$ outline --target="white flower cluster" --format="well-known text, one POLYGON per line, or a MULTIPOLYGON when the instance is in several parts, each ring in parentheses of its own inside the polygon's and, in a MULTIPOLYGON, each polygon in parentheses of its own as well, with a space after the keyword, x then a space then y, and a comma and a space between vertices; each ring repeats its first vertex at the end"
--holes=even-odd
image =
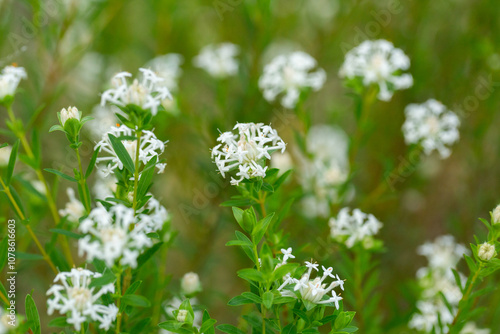
POLYGON ((459 140, 459 133, 458 128, 460 121, 457 115, 453 112, 449 110, 441 103, 433 99, 430 99, 422 104, 410 104, 405 109, 406 120, 402 127, 406 143, 409 144, 421 144, 425 154, 429 155, 433 150, 437 150, 442 158, 446 158, 451 154, 451 150, 447 147, 459 140))
POLYGON ((330 214, 330 204, 339 202, 339 187, 347 181, 349 174, 348 147, 348 138, 344 131, 339 128, 326 125, 314 125, 308 132, 306 139, 306 143, 307 157, 299 153, 297 155, 299 161, 298 168, 298 179, 304 191, 305 195, 302 201, 302 211, 306 217, 310 218, 319 217, 327 218, 330 214))
MULTIPOLYGON (((452 270, 463 256, 463 254, 469 254, 468 250, 462 245, 456 243, 454 237, 450 235, 439 236, 433 243, 428 242, 418 248, 417 253, 427 257, 429 263, 427 267, 420 268, 417 272, 417 276, 419 285, 422 290, 421 298, 417 303, 417 308, 419 312, 413 315, 409 323, 409 327, 422 331, 431 332, 434 328, 434 332, 438 334, 444 334, 448 332, 448 325, 451 324, 454 318, 458 304, 462 297, 461 289, 456 283, 452 270), (440 292, 444 295, 447 301, 452 308, 452 313, 448 308, 440 296, 440 292)), ((458 272, 462 282, 466 282, 466 277, 462 274, 458 272)), ((462 331, 463 334, 468 333, 468 331, 462 331)), ((467 324, 469 327, 475 324, 467 324)))
POLYGON ((140 222, 140 224, 145 233, 149 233, 158 231, 162 229, 165 222, 168 221, 170 217, 168 212, 165 207, 161 205, 159 201, 150 194, 147 195, 151 197, 146 204, 143 213, 139 214, 137 218, 140 222))
POLYGON ((358 209, 354 209, 350 215, 349 208, 342 208, 339 212, 337 217, 329 219, 329 224, 332 238, 345 244, 349 248, 353 247, 356 243, 361 243, 364 248, 368 249, 373 246, 373 238, 381 228, 384 225, 376 219, 372 214, 367 214, 358 209))
POLYGON ((60 314, 72 313, 65 318, 68 323, 73 325, 77 331, 80 331, 82 323, 91 320, 99 323, 99 329, 108 330, 116 318, 119 309, 114 304, 104 305, 99 302, 100 297, 108 293, 115 293, 114 283, 107 284, 98 288, 94 287, 88 288, 93 279, 101 277, 101 273, 95 273, 89 270, 80 268, 74 268, 69 272, 61 272, 54 278, 54 283, 47 292, 47 296, 52 296, 47 302, 49 315, 53 314, 54 310, 58 310, 60 314))
POLYGON ((320 68, 314 70, 317 66, 316 60, 307 53, 301 51, 297 51, 286 55, 280 55, 276 57, 268 64, 264 68, 263 73, 259 80, 259 87, 263 92, 264 98, 268 101, 274 101, 279 94, 284 93, 280 102, 283 107, 293 109, 296 105, 299 99, 301 91, 306 88, 310 88, 316 91, 322 88, 326 78, 326 72, 320 68))
POLYGON ((224 78, 234 76, 238 73, 239 65, 237 59, 235 58, 239 52, 239 47, 233 43, 224 43, 205 46, 193 60, 194 66, 204 69, 207 73, 216 78, 224 78))
POLYGON ((238 168, 236 175, 239 179, 231 178, 231 184, 237 185, 244 179, 249 179, 255 177, 265 177, 267 168, 265 165, 265 159, 271 159, 271 154, 275 151, 280 149, 282 153, 286 150, 286 145, 273 128, 262 123, 237 123, 233 130, 238 129, 239 135, 236 135, 232 132, 223 132, 216 141, 222 142, 212 149, 212 157, 223 177, 225 177, 225 173, 238 168))
POLYGON ((399 72, 410 69, 410 60, 401 49, 395 48, 391 42, 384 40, 380 40, 370 41, 368 40, 363 42, 358 46, 346 53, 344 62, 339 73, 340 77, 350 79, 361 79, 364 86, 378 85, 379 90, 377 97, 383 101, 388 101, 392 98, 394 91, 408 88, 413 85, 413 79, 411 74, 402 74, 399 72))
POLYGON ((155 58, 148 62, 145 67, 149 68, 157 74, 163 81, 158 82, 158 85, 167 87, 171 92, 176 92, 178 89, 178 81, 182 73, 181 66, 184 60, 182 55, 174 53, 169 53, 155 58))
POLYGON ((99 207, 95 208, 90 212, 89 216, 82 221, 79 227, 80 231, 86 234, 83 238, 79 239, 79 255, 82 256, 86 253, 87 260, 91 261, 95 258, 103 260, 109 268, 117 261, 124 266, 137 267, 137 258, 147 247, 151 247, 153 244, 152 240, 146 235, 149 231, 156 231, 151 228, 160 224, 147 219, 143 223, 144 216, 134 216, 134 210, 121 204, 118 204, 111 207, 108 212, 104 207, 99 207))
MULTIPOLYGON (((101 169, 105 177, 112 173, 116 168, 123 169, 123 164, 118 157, 109 139, 109 133, 119 139, 121 137, 130 137, 134 135, 133 130, 124 125, 117 127, 111 127, 111 130, 104 134, 101 141, 96 144, 95 149, 100 146, 100 152, 108 154, 105 156, 98 157, 96 161, 98 163, 104 162, 105 166, 101 168, 101 169)), ((159 141, 152 131, 144 130, 141 139, 139 150, 139 160, 145 165, 155 156, 159 159, 159 155, 163 153, 166 142, 159 141)), ((127 140, 122 140, 123 144, 135 164, 137 149, 137 140, 127 140)), ((164 171, 166 164, 164 163, 157 163, 156 166, 158 173, 162 173, 164 171)))
POLYGON ((125 72, 121 72, 115 75, 112 80, 112 84, 113 88, 109 89, 102 93, 101 100, 101 105, 108 103, 124 107, 128 105, 135 105, 145 110, 150 110, 153 116, 157 114, 158 108, 165 99, 172 99, 170 92, 166 86, 160 84, 164 79, 156 75, 152 70, 141 68, 139 70, 142 74, 142 80, 134 79, 131 85, 128 84, 127 78, 132 77, 132 74, 125 72))
POLYGON ((10 66, 6 66, 2 71, 0 75, 0 101, 1 101, 8 96, 13 96, 21 80, 27 78, 26 70, 22 67, 10 66))
MULTIPOLYGON (((339 286, 343 290, 344 281, 340 279, 338 275, 333 275, 333 267, 326 268, 322 265, 323 275, 312 278, 312 270, 319 271, 318 267, 319 264, 306 261, 305 263, 308 270, 300 279, 292 278, 289 273, 285 276, 283 282, 278 289, 282 296, 297 298, 296 292, 298 291, 300 298, 304 301, 316 304, 327 304, 334 303, 336 308, 339 309, 339 301, 343 299, 335 293, 334 287, 335 288, 339 286), (323 282, 329 277, 334 280, 329 284, 323 282), (290 285, 293 285, 293 291, 285 288, 290 285), (327 296, 330 291, 333 296, 329 297, 327 296)), ((291 248, 282 251, 284 255, 283 264, 285 264, 288 258, 295 258, 291 253, 291 248)))
POLYGON ((75 195, 75 191, 71 188, 67 188, 67 193, 69 200, 66 204, 64 209, 59 210, 59 213, 62 217, 67 216, 68 220, 72 222, 78 222, 80 217, 85 216, 85 208, 83 204, 77 199, 75 195))

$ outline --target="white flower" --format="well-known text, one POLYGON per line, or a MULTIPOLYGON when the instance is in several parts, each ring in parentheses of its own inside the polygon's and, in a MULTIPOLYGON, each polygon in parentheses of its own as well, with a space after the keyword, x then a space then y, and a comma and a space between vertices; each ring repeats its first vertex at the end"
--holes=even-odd
POLYGON ((239 52, 239 47, 233 43, 224 43, 205 46, 193 60, 194 67, 195 66, 203 69, 215 78, 224 78, 237 75, 239 66, 236 57, 239 52))
POLYGON ((314 70, 317 66, 316 60, 306 53, 301 51, 297 51, 286 55, 280 55, 276 57, 268 64, 264 68, 263 73, 259 80, 259 87, 263 92, 264 98, 268 101, 274 101, 279 94, 284 94, 280 102, 283 107, 293 109, 296 105, 300 96, 301 91, 306 88, 310 88, 315 91, 321 89, 326 79, 326 74, 324 70, 320 68, 314 70))
POLYGON ((446 158, 451 154, 451 150, 447 147, 458 141, 459 137, 459 133, 458 128, 460 124, 460 120, 455 113, 449 110, 441 103, 433 99, 430 99, 422 104, 410 104, 405 109, 406 120, 402 127, 406 143, 409 144, 421 144, 425 153, 429 155, 433 150, 437 150, 442 158, 446 158))
POLYGON ((500 223, 500 205, 497 205, 494 210, 493 209, 491 216, 492 214, 492 224, 496 224, 500 223))
POLYGON ((276 168, 280 170, 278 175, 281 175, 287 171, 293 168, 293 163, 291 155, 287 152, 282 153, 278 152, 276 152, 272 155, 271 166, 272 168, 276 168))
POLYGON ((101 274, 92 272, 86 269, 78 268, 74 268, 69 272, 61 272, 54 278, 54 283, 51 288, 47 291, 47 295, 53 297, 47 301, 49 316, 56 310, 61 314, 66 314, 66 321, 74 326, 77 331, 81 329, 81 324, 87 321, 93 321, 98 322, 100 329, 108 330, 116 317, 119 309, 113 304, 107 305, 102 305, 99 301, 100 297, 108 293, 114 293, 115 289, 113 283, 98 287, 89 288, 89 284, 96 278, 101 277, 101 274))
POLYGON ((271 153, 277 150, 285 151, 286 145, 274 129, 261 123, 237 123, 233 130, 238 128, 239 136, 229 132, 222 133, 216 141, 222 142, 212 149, 212 157, 223 177, 225 177, 225 173, 238 168, 236 175, 239 179, 231 178, 231 184, 237 185, 244 179, 249 179, 255 177, 265 177, 267 168, 265 165, 265 159, 271 159, 271 153))
POLYGON ((392 97, 394 91, 408 88, 413 85, 413 79, 411 74, 400 74, 401 71, 409 70, 410 64, 410 60, 401 49, 395 48, 391 42, 384 40, 380 40, 370 41, 368 40, 363 42, 358 46, 346 53, 344 62, 339 72, 340 78, 355 79, 360 79, 364 86, 378 85, 379 90, 377 97, 383 101, 389 101, 392 97))
POLYGON ((87 218, 83 220, 79 226, 79 230, 86 234, 83 238, 79 239, 79 255, 82 257, 85 252, 88 261, 92 261, 95 258, 102 259, 109 268, 117 261, 124 266, 137 267, 137 258, 146 248, 151 247, 153 243, 142 227, 139 217, 134 217, 134 210, 121 204, 118 204, 111 207, 108 212, 104 207, 98 207, 92 210, 87 218))
POLYGON ((109 197, 113 197, 113 195, 117 189, 117 180, 113 174, 106 175, 101 169, 97 169, 96 178, 94 183, 93 190, 94 196, 98 199, 104 200, 109 197))
POLYGON ((344 243, 349 248, 353 247, 357 242, 362 242, 364 246, 370 245, 363 242, 367 239, 371 238, 378 233, 382 226, 382 223, 377 220, 373 215, 364 213, 358 209, 354 209, 351 216, 349 213, 349 208, 344 208, 339 211, 337 218, 330 218, 329 223, 332 238, 344 243))
POLYGON ((96 105, 92 110, 91 115, 93 119, 91 126, 85 127, 90 133, 93 139, 100 140, 105 133, 109 131, 110 128, 114 126, 118 126, 117 119, 115 115, 116 113, 123 114, 123 113, 118 107, 114 106, 106 106, 96 105))
POLYGON ((81 116, 81 114, 77 108, 75 107, 71 107, 71 106, 67 109, 63 108, 60 113, 60 118, 61 124, 64 128, 64 126, 67 120, 71 119, 75 119, 80 120, 81 116))
POLYGON ((165 99, 172 99, 171 95, 167 87, 160 84, 163 80, 152 71, 148 69, 140 68, 139 70, 142 74, 142 80, 134 79, 131 85, 128 84, 127 78, 133 76, 127 72, 121 72, 115 75, 112 80, 112 88, 102 93, 101 100, 101 105, 105 105, 106 103, 115 104, 124 107, 128 105, 135 105, 145 110, 150 110, 154 117, 157 114, 158 108, 165 99))
POLYGON ((10 146, 6 146, 2 148, 0 148, 0 167, 6 167, 8 164, 12 150, 12 147, 10 146))
POLYGON ((429 262, 429 267, 447 270, 454 267, 463 256, 465 254, 469 254, 469 251, 461 244, 457 244, 453 236, 447 235, 436 238, 434 242, 426 242, 417 249, 417 253, 420 255, 426 256, 429 262))
POLYGON ((168 88, 172 92, 176 92, 178 89, 178 80, 182 73, 181 65, 184 61, 182 55, 173 53, 169 53, 155 58, 148 62, 145 67, 149 68, 157 74, 157 75, 164 80, 158 83, 158 85, 163 85, 168 88))
POLYGON ((177 315, 176 320, 179 322, 184 322, 186 319, 188 312, 187 310, 179 310, 178 314, 177 315))
MULTIPOLYGON (((164 313, 172 317, 174 311, 179 309, 180 306, 182 302, 178 297, 173 297, 172 299, 167 302, 164 308, 164 313)), ((199 329, 202 323, 203 312, 196 308, 195 307, 194 314, 193 326, 199 329)), ((196 298, 193 298, 189 300, 192 306, 199 304, 196 298)), ((164 334, 169 333, 173 333, 162 329, 161 328, 160 333, 164 334)))
POLYGON ((76 199, 74 190, 71 188, 67 188, 67 193, 69 200, 66 204, 64 209, 59 210, 59 214, 64 217, 64 216, 68 216, 68 220, 72 222, 78 222, 80 217, 85 216, 85 208, 83 204, 77 199, 76 199))
POLYGON ((26 70, 22 67, 6 66, 2 71, 0 75, 0 101, 9 96, 13 96, 21 80, 27 78, 26 70))
POLYGON ((282 264, 286 264, 288 259, 294 259, 295 257, 292 253, 292 247, 290 247, 286 249, 281 249, 281 251, 283 255, 282 264))
POLYGON ((462 329, 460 333, 461 334, 489 334, 491 333, 490 329, 479 329, 474 322, 468 322, 462 329))
POLYGON ((11 329, 15 329, 17 327, 18 323, 16 318, 17 316, 14 310, 14 314, 10 314, 10 312, 5 312, 3 308, 0 308, 0 334, 8 334, 11 329))
POLYGON ((139 223, 138 224, 145 233, 149 233, 159 231, 163 228, 165 222, 169 220, 170 216, 168 212, 165 207, 161 205, 159 201, 152 196, 152 195, 148 193, 147 196, 151 196, 145 206, 145 210, 141 213, 138 216, 139 223))
MULTIPOLYGON (((109 134, 113 135, 119 139, 121 137, 128 137, 133 136, 133 130, 124 125, 117 127, 112 127, 110 131, 104 134, 101 141, 97 143, 94 149, 100 148, 100 152, 108 155, 99 157, 98 157, 96 161, 98 163, 104 162, 106 166, 102 168, 105 177, 106 176, 113 172, 116 168, 123 169, 123 164, 118 157, 109 139, 109 134)), ((143 131, 139 148, 139 159, 145 166, 155 155, 159 161, 159 156, 164 150, 166 142, 159 141, 152 131, 144 130, 143 131)), ((135 164, 137 149, 137 140, 132 140, 125 139, 121 141, 135 164)), ((166 165, 165 163, 157 163, 156 166, 158 173, 162 173, 166 165)))
POLYGON ((409 323, 409 327, 412 328, 429 333, 434 329, 436 334, 443 334, 447 333, 448 325, 452 322, 454 317, 443 302, 440 300, 436 302, 428 301, 417 301, 417 308, 419 312, 413 315, 409 323), (443 325, 445 331, 440 331, 439 320, 443 325))
POLYGON ((480 245, 479 244, 478 252, 478 256, 481 260, 486 261, 488 261, 492 259, 496 254, 495 248, 494 245, 493 245, 486 242, 480 245))
POLYGON ((190 295, 200 291, 201 289, 201 285, 200 280, 198 274, 197 274, 193 272, 189 272, 184 275, 181 280, 181 289, 185 295, 190 295))

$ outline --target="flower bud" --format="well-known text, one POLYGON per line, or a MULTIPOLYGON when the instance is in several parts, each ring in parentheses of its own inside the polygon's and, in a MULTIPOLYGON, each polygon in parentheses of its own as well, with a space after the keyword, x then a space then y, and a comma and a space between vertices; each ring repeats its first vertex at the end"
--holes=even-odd
POLYGON ((500 222, 500 205, 496 205, 498 206, 492 211, 492 224, 499 224, 500 222))
POLYGON ((176 319, 179 322, 185 322, 187 317, 188 311, 186 310, 179 310, 176 319))
POLYGON ((68 109, 63 108, 60 113, 60 117, 61 125, 64 127, 67 120, 72 119, 78 119, 76 120, 80 121, 80 113, 76 107, 68 107, 68 109))
POLYGON ((198 274, 191 272, 189 272, 184 275, 181 281, 181 288, 184 294, 189 295, 193 294, 197 292, 201 291, 201 285, 198 274))
POLYGON ((12 149, 10 146, 5 146, 7 147, 0 148, 0 167, 6 167, 8 164, 10 157, 12 149))
POLYGON ((492 245, 488 243, 484 243, 480 245, 478 249, 478 256, 481 260, 486 261, 488 261, 492 259, 496 254, 495 247, 492 245))

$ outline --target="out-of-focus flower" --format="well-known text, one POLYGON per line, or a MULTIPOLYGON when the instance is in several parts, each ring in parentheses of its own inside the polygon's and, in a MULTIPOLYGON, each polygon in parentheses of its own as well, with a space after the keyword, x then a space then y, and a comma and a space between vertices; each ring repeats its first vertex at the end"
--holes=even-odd
POLYGON ((494 245, 493 245, 486 242, 478 246, 478 256, 481 260, 486 261, 488 261, 492 259, 496 254, 495 248, 494 245))
POLYGON ((6 167, 8 164, 12 150, 12 147, 10 146, 6 146, 2 148, 0 148, 0 167, 6 167))
POLYGON ((112 84, 113 88, 109 89, 102 93, 101 100, 101 105, 106 105, 106 103, 113 104, 124 107, 131 105, 137 106, 144 110, 150 110, 153 116, 157 115, 158 108, 165 99, 172 99, 171 95, 167 87, 160 84, 164 79, 156 75, 152 70, 140 68, 142 76, 141 80, 135 79, 130 86, 126 79, 133 76, 127 72, 121 72, 115 75, 112 80, 112 84))
POLYGON ((460 333, 461 334, 489 334, 491 333, 490 329, 481 329, 477 327, 475 322, 469 322, 465 324, 460 333))
POLYGON ((365 248, 371 248, 372 243, 368 242, 364 242, 368 239, 372 239, 376 235, 383 225, 371 214, 367 214, 358 209, 354 209, 350 215, 349 208, 344 208, 339 211, 338 217, 329 219, 329 224, 331 231, 331 237, 339 242, 344 243, 349 249, 357 243, 361 242, 365 248))
POLYGON ((494 210, 493 210, 491 214, 492 216, 492 223, 495 224, 499 224, 500 222, 500 205, 497 205, 494 210))
POLYGON ((59 214, 64 217, 64 216, 68 216, 68 220, 72 222, 78 222, 80 217, 84 216, 85 212, 85 208, 83 204, 75 197, 75 191, 71 188, 67 188, 67 193, 69 200, 66 204, 64 209, 59 210, 59 214))
POLYGON ((22 79, 26 79, 27 75, 25 69, 22 67, 10 66, 6 66, 2 71, 0 75, 0 103, 8 97, 13 97, 19 84, 22 79))
POLYGON ((419 300, 416 305, 419 313, 414 314, 410 320, 409 327, 412 328, 429 333, 434 329, 437 334, 443 334, 447 333, 448 326, 444 325, 445 329, 444 331, 441 331, 438 325, 439 321, 443 324, 449 324, 452 322, 454 317, 443 302, 439 300, 435 302, 431 301, 419 300))
POLYGON ((111 207, 108 212, 104 207, 97 207, 92 210, 87 218, 83 220, 79 226, 79 230, 86 234, 83 238, 79 239, 79 255, 82 256, 86 253, 87 260, 91 261, 95 258, 103 260, 109 268, 118 261, 123 266, 137 267, 137 258, 147 247, 151 247, 153 243, 139 223, 140 219, 134 216, 134 210, 121 204, 118 204, 111 207))
POLYGON ((456 243, 454 237, 451 235, 445 235, 436 238, 434 242, 426 242, 417 249, 417 254, 427 257, 427 259, 431 268, 443 268, 447 270, 450 268, 455 267, 458 262, 463 256, 465 254, 470 254, 467 248, 461 244, 456 243))
POLYGON ((149 233, 159 231, 162 229, 166 221, 168 221, 170 217, 168 212, 165 207, 161 205, 159 201, 152 196, 152 194, 147 194, 150 198, 145 206, 145 210, 137 216, 139 221, 138 225, 145 233, 149 233))
POLYGON ((222 142, 212 149, 212 157, 223 177, 225 177, 225 173, 238 168, 236 175, 239 179, 231 178, 231 184, 237 185, 244 179, 250 179, 254 177, 265 177, 267 168, 265 165, 265 159, 271 159, 271 154, 275 151, 279 150, 283 153, 286 149, 286 145, 274 129, 261 123, 237 123, 233 129, 238 129, 239 136, 229 132, 222 133, 216 141, 222 142))
POLYGON ((293 168, 293 163, 291 155, 287 152, 279 153, 281 152, 275 152, 272 156, 271 163, 271 167, 273 168, 277 168, 281 171, 279 173, 280 175, 289 170, 293 168))
POLYGON ((280 103, 283 107, 293 109, 296 105, 299 99, 301 91, 307 88, 311 88, 315 91, 321 89, 326 79, 326 74, 324 70, 320 68, 314 70, 317 66, 316 60, 306 53, 301 51, 297 51, 286 55, 280 55, 276 57, 268 64, 264 68, 263 73, 259 80, 259 87, 263 92, 264 98, 268 101, 274 101, 279 94, 283 93, 280 103))
POLYGON ((424 151, 428 156, 433 150, 437 150, 442 158, 446 158, 452 153, 448 146, 450 146, 459 140, 459 133, 458 128, 460 124, 460 120, 456 114, 448 109, 441 103, 433 99, 431 99, 422 104, 410 104, 405 109, 406 120, 402 127, 406 143, 409 144, 420 144, 424 151))
POLYGON ((181 280, 181 288, 182 292, 186 295, 191 295, 198 292, 202 289, 200 281, 198 274, 197 274, 193 272, 189 272, 184 275, 181 280))
POLYGON ((170 53, 155 58, 148 62, 145 67, 149 68, 157 74, 163 81, 158 82, 158 85, 163 85, 168 88, 172 92, 177 92, 178 88, 178 81, 182 73, 181 66, 184 60, 182 55, 174 53, 170 53))
POLYGON ((238 73, 239 65, 236 57, 239 52, 239 46, 228 42, 219 44, 205 46, 193 60, 194 66, 201 68, 215 78, 223 79, 227 77, 234 76, 238 73))
MULTIPOLYGON (((117 138, 133 136, 133 130, 124 125, 117 127, 112 127, 111 130, 102 136, 102 140, 96 144, 95 149, 100 148, 100 152, 106 154, 97 158, 96 163, 104 163, 105 166, 101 169, 104 175, 107 176, 115 170, 116 168, 123 169, 123 164, 118 157, 114 150, 109 138, 109 133, 117 138)), ((141 139, 139 150, 139 160, 145 165, 155 156, 159 159, 159 155, 163 153, 166 142, 159 141, 152 131, 144 130, 141 139)), ((122 140, 123 144, 135 164, 137 149, 137 140, 127 140, 122 140)), ((164 171, 166 164, 164 163, 157 163, 156 166, 158 173, 162 173, 164 171)))
POLYGON ((115 192, 117 188, 116 179, 113 174, 109 174, 106 177, 104 173, 101 169, 97 169, 96 178, 95 182, 92 190, 96 199, 104 200, 108 197, 112 197, 115 192))
POLYGON ((401 74, 401 71, 409 70, 410 64, 410 60, 401 49, 395 48, 391 42, 384 40, 379 40, 371 41, 367 40, 346 53, 344 62, 339 72, 340 77, 355 81, 359 80, 362 85, 366 87, 373 85, 378 85, 378 99, 384 101, 388 101, 392 98, 394 91, 408 88, 413 85, 413 79, 411 74, 401 74))
POLYGON ((103 276, 99 273, 95 273, 86 269, 78 268, 74 268, 69 272, 61 272, 54 278, 54 283, 47 292, 47 296, 53 296, 47 301, 48 309, 48 314, 52 315, 55 309, 62 314, 70 314, 66 316, 66 321, 74 326, 77 331, 80 331, 81 325, 87 321, 93 321, 98 322, 100 329, 108 330, 117 316, 118 309, 114 304, 104 305, 99 301, 100 297, 108 293, 114 293, 115 289, 112 283, 97 287, 88 288, 92 280, 103 276))
POLYGON ((117 119, 115 113, 123 114, 119 108, 115 106, 105 106, 97 105, 92 109, 91 116, 93 120, 90 126, 86 128, 94 140, 100 140, 104 134, 110 130, 113 126, 117 126, 117 119))

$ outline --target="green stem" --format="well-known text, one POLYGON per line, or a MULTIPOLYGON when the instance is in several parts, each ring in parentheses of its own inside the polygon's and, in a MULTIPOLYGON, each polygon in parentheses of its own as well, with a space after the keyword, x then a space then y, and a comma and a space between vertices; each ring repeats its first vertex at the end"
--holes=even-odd
POLYGON ((139 172, 139 163, 140 165, 139 157, 142 132, 140 129, 136 134, 137 134, 137 140, 136 155, 135 160, 134 181, 134 188, 133 203, 134 215, 137 208, 137 192, 138 188, 139 172))
MULTIPOLYGON (((355 291, 354 291, 356 298, 356 310, 364 310, 363 282, 363 275, 361 259, 361 255, 359 254, 359 250, 356 250, 354 256, 355 257, 354 262, 355 267, 354 270, 354 275, 355 291)), ((363 315, 364 313, 363 311, 359 319, 359 328, 361 333, 364 332, 365 324, 363 315)))
POLYGON ((120 310, 121 302, 121 296, 122 298, 121 289, 121 271, 117 273, 117 282, 116 280, 117 288, 117 292, 119 296, 118 295, 117 304, 118 312, 116 325, 116 329, 115 333, 118 334, 120 333, 120 329, 122 314, 120 310))
POLYGON ((87 215, 90 211, 91 204, 90 195, 88 192, 88 187, 86 178, 84 174, 78 147, 77 149, 76 147, 75 152, 77 157, 79 168, 80 174, 80 178, 78 182, 80 183, 80 187, 82 188, 83 197, 82 201, 83 201, 86 211, 87 215))

